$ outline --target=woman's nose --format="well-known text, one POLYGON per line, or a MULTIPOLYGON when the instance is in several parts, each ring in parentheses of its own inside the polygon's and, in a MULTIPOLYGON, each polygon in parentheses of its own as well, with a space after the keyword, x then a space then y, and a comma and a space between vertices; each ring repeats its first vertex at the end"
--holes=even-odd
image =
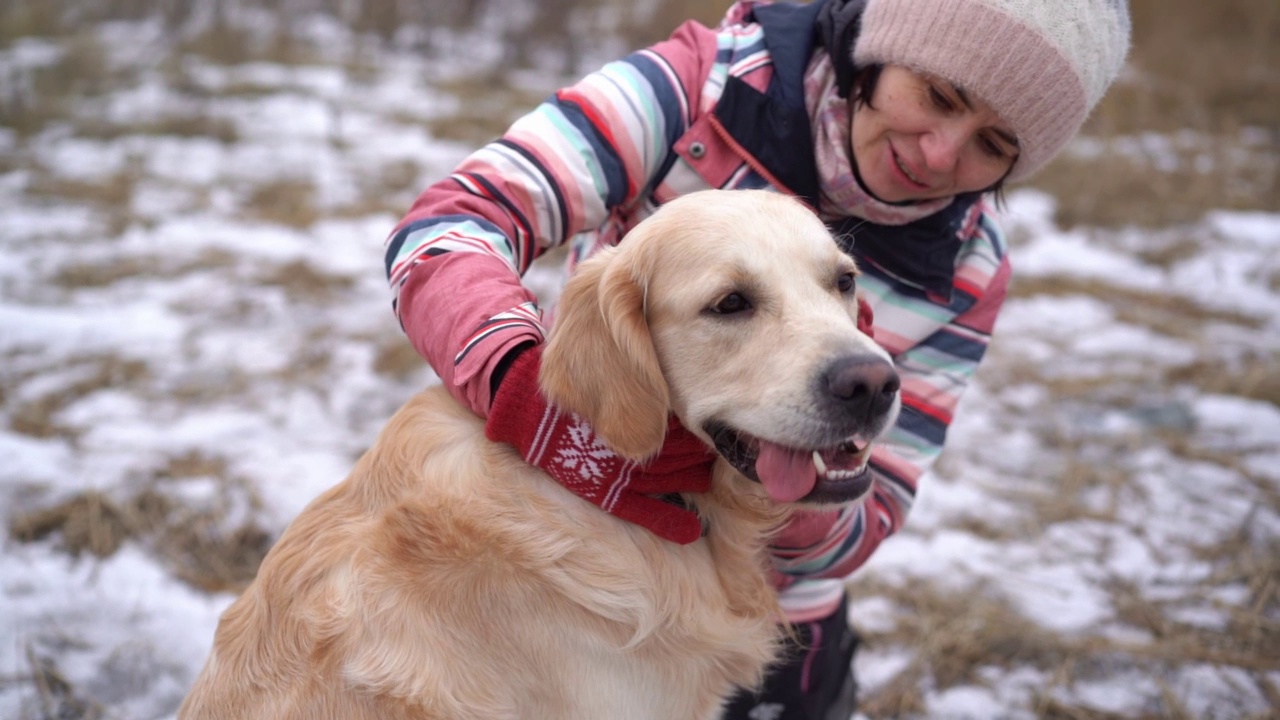
POLYGON ((964 147, 972 133, 967 128, 955 123, 945 123, 925 134, 921 142, 921 148, 924 160, 930 170, 936 173, 947 173, 954 170, 964 147))

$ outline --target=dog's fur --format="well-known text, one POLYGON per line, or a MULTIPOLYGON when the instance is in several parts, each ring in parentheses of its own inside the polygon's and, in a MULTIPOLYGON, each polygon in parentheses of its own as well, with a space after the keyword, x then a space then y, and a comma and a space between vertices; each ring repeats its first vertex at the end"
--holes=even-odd
MULTIPOLYGON (((707 524, 703 539, 679 546, 600 511, 525 463, 512 447, 486 440, 483 421, 437 386, 415 396, 395 415, 347 479, 309 504, 268 554, 255 581, 221 618, 211 657, 178 715, 184 720, 270 718, 380 720, 435 718, 713 719, 734 687, 756 685, 775 651, 781 618, 766 570, 766 538, 787 512, 723 459, 717 460, 710 493, 686 496, 707 524)), ((819 395, 825 370, 837 356, 888 357, 856 327, 857 305, 836 278, 855 270, 816 217, 795 200, 763 191, 707 191, 670 202, 613 248, 582 264, 565 289, 544 357, 541 384, 548 398, 583 415, 618 453, 638 459, 658 451, 670 412, 711 444, 705 428, 711 420, 799 448, 833 443, 819 395), (732 292, 751 300, 747 312, 716 312, 732 292)), ((879 417, 874 433, 892 419, 879 417)))

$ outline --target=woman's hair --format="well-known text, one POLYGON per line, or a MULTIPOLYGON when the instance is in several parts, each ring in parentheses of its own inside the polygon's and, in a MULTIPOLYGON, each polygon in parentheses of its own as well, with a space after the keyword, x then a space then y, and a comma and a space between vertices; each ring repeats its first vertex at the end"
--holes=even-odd
MULTIPOLYGON (((857 67, 849 94, 849 99, 854 109, 861 105, 865 105, 873 111, 872 98, 885 65, 878 63, 857 67)), ((989 187, 979 192, 992 194, 997 207, 1003 207, 1005 203, 1005 197, 1004 190, 1006 182, 1016 163, 1011 163, 1009 168, 1002 177, 989 187)))

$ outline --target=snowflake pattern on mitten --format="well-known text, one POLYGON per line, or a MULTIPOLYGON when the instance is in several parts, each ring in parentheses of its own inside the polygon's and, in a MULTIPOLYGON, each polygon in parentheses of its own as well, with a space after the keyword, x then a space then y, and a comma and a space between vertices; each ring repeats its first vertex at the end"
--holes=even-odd
POLYGON ((610 511, 630 481, 635 463, 627 460, 614 453, 596 434, 591 425, 575 413, 562 413, 557 407, 549 406, 546 410, 538 434, 527 458, 533 464, 543 466, 572 491, 610 511))
POLYGON ((672 495, 708 492, 711 482, 711 469, 715 459, 713 451, 673 416, 667 418, 667 432, 661 447, 640 462, 617 455, 598 434, 587 419, 548 402, 537 387, 542 345, 525 350, 512 362, 496 394, 484 429, 488 439, 513 445, 529 463, 540 468, 563 487, 622 520, 642 526, 663 539, 682 544, 694 543, 703 533, 703 524, 695 511, 682 502, 671 502, 672 495))
POLYGON ((576 476, 598 486, 606 475, 601 466, 605 464, 615 464, 618 458, 595 434, 589 425, 574 413, 563 443, 555 449, 556 462, 571 471, 576 471, 576 476))

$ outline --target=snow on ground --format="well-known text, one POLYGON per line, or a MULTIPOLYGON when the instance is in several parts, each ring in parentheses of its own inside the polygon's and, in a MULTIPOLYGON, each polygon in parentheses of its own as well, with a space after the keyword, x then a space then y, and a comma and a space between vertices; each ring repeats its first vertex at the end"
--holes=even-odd
MULTIPOLYGON (((135 45, 161 43, 152 24, 108 24, 99 36, 112 63, 132 80, 111 93, 87 97, 28 137, 0 131, 0 503, 7 526, 42 509, 91 495, 124 507, 156 495, 228 530, 252 526, 274 538, 308 500, 340 479, 398 405, 434 377, 419 363, 406 360, 383 280, 381 241, 416 190, 457 162, 468 146, 432 136, 429 121, 456 113, 466 99, 433 83, 422 63, 367 50, 359 77, 336 55, 300 65, 262 61, 225 67, 188 55, 177 73, 135 45), (204 123, 198 133, 163 119, 204 123), (91 132, 92 121, 110 124, 117 132, 91 132)), ((1053 198, 1030 190, 1013 194, 1007 213, 1019 280, 1002 318, 991 360, 963 404, 946 457, 926 483, 908 526, 853 581, 863 588, 851 617, 873 639, 911 621, 897 594, 915 587, 992 599, 1029 626, 1069 642, 1107 641, 1138 649, 1162 639, 1125 610, 1135 598, 1163 609, 1172 623, 1227 634, 1242 614, 1263 612, 1275 627, 1274 604, 1256 607, 1255 579, 1209 549, 1243 538, 1241 547, 1275 551, 1280 533, 1280 407, 1250 389, 1275 379, 1280 326, 1280 214, 1213 212, 1194 226, 1165 231, 1062 231, 1052 223, 1053 198), (1195 238, 1195 252, 1160 254, 1172 234, 1195 238)), ((0 563, 0 717, 33 718, 95 706, 112 718, 170 718, 208 651, 217 617, 234 596, 205 590, 181 573, 164 538, 131 537, 112 553, 69 552, 65 529, 28 542, 9 536, 0 563), (68 683, 61 695, 34 682, 41 667, 68 683)), ((1140 662, 1077 668, 1066 677, 1038 663, 992 662, 963 682, 924 681, 921 714, 933 717, 1037 717, 1052 702, 1125 716, 1147 714, 1171 696, 1193 717, 1264 715, 1280 681, 1276 666, 1246 669, 1206 647, 1200 659, 1147 673, 1140 662)), ((860 652, 856 665, 868 694, 888 686, 910 666, 919 649, 887 642, 860 652)), ((6 83, 58 64, 62 48, 31 39, 0 53, 6 83)), ((331 49, 354 45, 344 28, 318 21, 312 31, 331 49)), ((542 292, 552 294, 560 272, 547 264, 528 278, 542 292)))

